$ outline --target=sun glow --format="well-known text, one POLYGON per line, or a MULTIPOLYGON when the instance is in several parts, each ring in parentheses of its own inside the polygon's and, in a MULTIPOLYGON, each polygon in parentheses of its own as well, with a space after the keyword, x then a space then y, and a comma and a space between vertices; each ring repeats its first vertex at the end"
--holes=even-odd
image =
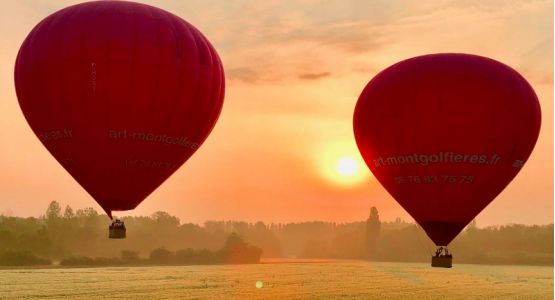
POLYGON ((355 176, 359 171, 359 167, 356 161, 351 157, 343 157, 338 160, 336 167, 337 172, 342 176, 348 177, 355 176))
POLYGON ((337 142, 337 143, 326 146, 323 151, 318 163, 322 174, 324 178, 333 183, 345 186, 353 186, 369 180, 370 174, 362 158, 353 142, 337 142))

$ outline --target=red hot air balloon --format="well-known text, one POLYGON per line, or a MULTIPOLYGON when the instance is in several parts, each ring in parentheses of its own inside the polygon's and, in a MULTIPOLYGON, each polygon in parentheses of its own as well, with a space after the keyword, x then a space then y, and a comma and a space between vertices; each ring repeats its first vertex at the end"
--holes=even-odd
POLYGON ((169 12, 148 5, 121 1, 95 1, 67 7, 47 17, 32 30, 21 46, 15 66, 15 84, 20 106, 31 128, 48 150, 111 217, 112 211, 132 210, 183 164, 200 146, 210 133, 221 112, 224 95, 224 73, 220 59, 211 44, 195 27, 169 12))
POLYGON ((538 99, 532 88, 522 76, 508 66, 489 58, 464 54, 434 54, 412 58, 398 63, 384 70, 369 82, 360 96, 354 112, 354 132, 357 144, 366 163, 377 179, 398 202, 423 228, 437 246, 447 246, 467 224, 497 196, 518 173, 531 154, 539 134, 541 114, 538 99))

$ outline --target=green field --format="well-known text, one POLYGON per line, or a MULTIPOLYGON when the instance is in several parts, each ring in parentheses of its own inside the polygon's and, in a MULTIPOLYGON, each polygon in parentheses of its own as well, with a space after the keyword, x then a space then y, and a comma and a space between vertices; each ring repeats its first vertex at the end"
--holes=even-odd
POLYGON ((347 261, 328 261, 324 262, 277 262, 252 265, 197 266, 133 267, 29 269, 0 270, 0 299, 211 299, 493 299, 553 299, 553 267, 519 266, 455 265, 453 269, 435 269, 423 263, 386 263, 347 261))

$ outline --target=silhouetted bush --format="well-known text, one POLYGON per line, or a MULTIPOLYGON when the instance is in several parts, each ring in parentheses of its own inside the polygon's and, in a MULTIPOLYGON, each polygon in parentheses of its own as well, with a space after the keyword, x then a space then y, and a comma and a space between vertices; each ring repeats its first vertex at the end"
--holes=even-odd
POLYGON ((94 265, 94 259, 90 257, 68 257, 70 258, 65 258, 60 261, 60 265, 65 266, 90 266, 94 265))
POLYGON ((196 259, 196 253, 194 249, 190 248, 186 249, 184 249, 176 251, 175 258, 176 263, 178 264, 182 264, 186 265, 195 263, 196 259))
POLYGON ((158 264, 167 264, 174 263, 175 259, 175 254, 169 251, 163 247, 162 247, 152 250, 149 257, 150 261, 150 262, 158 264))
POLYGON ((83 257, 68 257, 70 258, 65 258, 60 261, 60 265, 65 266, 105 266, 122 265, 124 262, 119 258, 95 257, 97 258, 83 257))
POLYGON ((88 257, 71 257, 62 259, 59 265, 66 266, 98 266, 121 265, 188 265, 197 264, 201 265, 208 264, 236 264, 259 263, 262 251, 260 248, 249 245, 237 234, 231 234, 227 239, 222 248, 217 251, 211 251, 207 249, 195 250, 190 248, 179 250, 174 253, 168 250, 164 247, 156 248, 151 251, 148 259, 141 259, 136 251, 126 250, 122 251, 121 257, 111 257, 113 258, 99 257, 94 258, 88 257))
POLYGON ((6 251, 0 255, 0 266, 28 266, 47 265, 51 265, 51 260, 38 257, 31 253, 27 251, 6 251))
POLYGON ((120 257, 123 263, 135 263, 139 261, 140 261, 139 255, 138 252, 130 250, 123 250, 120 257))

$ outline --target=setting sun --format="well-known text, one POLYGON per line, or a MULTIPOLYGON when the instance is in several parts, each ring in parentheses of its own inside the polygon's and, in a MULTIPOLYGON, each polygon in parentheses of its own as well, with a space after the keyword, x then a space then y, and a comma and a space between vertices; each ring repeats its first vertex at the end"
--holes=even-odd
POLYGON ((362 158, 359 153, 354 141, 348 140, 340 141, 325 146, 318 163, 323 177, 332 183, 344 186, 351 186, 359 184, 369 179, 370 174, 362 158))
POLYGON ((338 160, 336 167, 337 172, 342 176, 346 177, 350 177, 354 176, 358 173, 359 169, 359 167, 356 161, 351 157, 343 157, 338 160))

